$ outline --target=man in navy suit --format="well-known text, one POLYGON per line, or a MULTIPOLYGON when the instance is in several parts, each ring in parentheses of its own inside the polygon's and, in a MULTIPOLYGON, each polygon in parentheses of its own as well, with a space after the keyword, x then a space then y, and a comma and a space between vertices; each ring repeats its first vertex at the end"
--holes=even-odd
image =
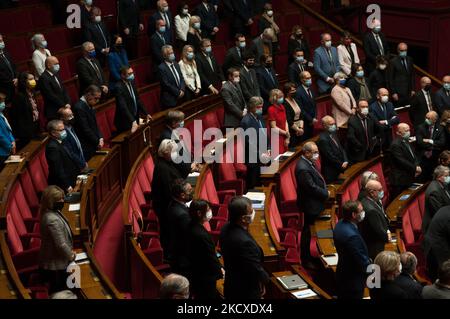
POLYGON ((183 76, 180 68, 176 60, 174 52, 173 47, 169 45, 165 45, 162 49, 162 54, 165 61, 159 65, 158 69, 159 73, 161 90, 160 95, 160 102, 162 109, 166 109, 175 107, 178 103, 184 96, 186 88, 183 76))
POLYGON ((245 35, 249 35, 250 27, 254 22, 252 18, 253 15, 251 3, 251 0, 230 0, 234 15, 232 21, 232 25, 234 33, 241 33, 245 35))
POLYGON ((386 40, 384 35, 381 31, 381 25, 380 21, 375 19, 372 24, 371 31, 369 31, 364 35, 363 42, 364 50, 366 58, 365 65, 365 71, 369 74, 375 70, 376 63, 376 59, 381 56, 389 56, 389 47, 386 40))
POLYGON ((2 36, 0 33, 0 90, 4 92, 6 95, 7 102, 13 97, 15 88, 18 84, 16 67, 9 54, 5 49, 5 44, 2 36))
POLYGON ((294 83, 298 86, 299 86, 303 83, 301 83, 300 75, 302 72, 307 70, 307 62, 304 56, 304 52, 302 49, 298 48, 299 49, 296 49, 293 56, 294 60, 288 67, 288 79, 289 81, 294 83))
POLYGON ((307 142, 303 147, 303 154, 298 162, 296 166, 295 173, 297 184, 297 205, 299 209, 304 215, 304 225, 301 236, 301 245, 300 249, 302 266, 308 268, 312 269, 316 268, 312 261, 312 257, 310 252, 311 232, 310 228, 314 223, 316 219, 325 209, 325 203, 329 196, 329 192, 327 189, 326 183, 323 177, 316 167, 316 163, 319 158, 319 151, 317 145, 313 142, 307 142))
POLYGON ((443 79, 443 87, 436 92, 435 95, 435 110, 441 115, 445 110, 449 110, 450 108, 450 75, 446 75, 443 79))
POLYGON ((167 30, 166 23, 164 20, 156 20, 156 31, 152 34, 150 39, 151 43, 152 60, 155 70, 156 70, 159 65, 164 61, 161 50, 164 45, 171 45, 170 40, 170 36, 167 30))
POLYGON ((148 31, 147 33, 150 38, 155 32, 156 30, 156 21, 159 20, 165 20, 166 32, 170 43, 172 40, 172 31, 173 21, 171 12, 170 12, 168 3, 164 0, 160 0, 158 1, 157 2, 157 9, 158 9, 153 15, 149 17, 148 26, 148 31))
POLYGON ((348 201, 343 205, 342 216, 343 218, 337 223, 333 231, 334 244, 339 257, 336 272, 336 278, 338 291, 337 293, 338 299, 363 299, 366 278, 366 274, 367 268, 371 262, 368 253, 367 247, 358 229, 358 224, 364 220, 365 214, 362 204, 357 201, 348 201))
POLYGON ((256 73, 259 85, 261 96, 265 102, 265 107, 264 111, 266 112, 269 104, 270 91, 279 87, 279 83, 274 69, 273 68, 273 60, 272 56, 268 55, 262 55, 260 62, 260 66, 256 68, 256 73))
POLYGON ((216 35, 219 30, 219 24, 220 22, 216 11, 213 5, 210 0, 204 0, 195 8, 196 15, 200 17, 201 21, 201 26, 202 36, 214 40, 216 35))
POLYGON ((389 91, 384 88, 379 88, 377 95, 377 101, 373 102, 369 107, 369 111, 378 122, 382 140, 382 146, 383 150, 387 149, 390 145, 392 141, 392 127, 399 123, 399 118, 396 113, 393 104, 389 100, 389 91))
POLYGON ((407 55, 407 50, 408 48, 406 43, 399 43, 398 48, 397 46, 398 55, 390 60, 388 71, 389 77, 390 89, 392 93, 392 98, 396 106, 404 106, 409 104, 411 99, 415 94, 415 84, 414 63, 412 57, 407 55))
POLYGON ((314 68, 317 75, 318 75, 317 84, 319 88, 319 93, 324 94, 330 92, 333 84, 334 84, 333 76, 342 69, 339 63, 337 51, 336 47, 332 46, 332 38, 329 33, 325 33, 321 35, 321 46, 317 48, 314 52, 314 68))
POLYGON ((313 136, 313 132, 314 126, 318 121, 316 118, 316 109, 315 94, 311 91, 312 82, 312 78, 310 72, 305 71, 300 74, 301 85, 298 86, 295 98, 297 102, 301 107, 305 123, 304 129, 305 127, 304 139, 306 140, 313 136))

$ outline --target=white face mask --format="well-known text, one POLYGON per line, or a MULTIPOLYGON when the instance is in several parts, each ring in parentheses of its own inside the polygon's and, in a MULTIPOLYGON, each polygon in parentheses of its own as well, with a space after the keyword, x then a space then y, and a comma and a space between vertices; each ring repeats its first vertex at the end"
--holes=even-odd
POLYGON ((365 211, 363 210, 359 215, 358 213, 357 219, 356 217, 358 223, 362 222, 364 220, 365 216, 365 211))
POLYGON ((365 116, 367 116, 369 113, 369 109, 367 108, 362 108, 361 110, 361 114, 365 116))
POLYGON ((313 154, 312 158, 312 162, 313 160, 314 162, 318 160, 319 158, 319 154, 313 154))
POLYGON ((236 84, 240 82, 240 77, 235 77, 234 79, 233 77, 233 82, 236 84))
POLYGON ((325 45, 327 48, 331 48, 332 44, 332 41, 325 41, 325 45))
POLYGON ((384 64, 380 64, 379 67, 380 70, 385 70, 387 66, 384 64))
POLYGON ((389 101, 389 97, 387 96, 382 96, 381 99, 382 104, 383 103, 387 103, 389 101))
POLYGON ((254 209, 253 208, 252 213, 251 215, 246 215, 245 218, 247 223, 249 224, 253 223, 255 217, 255 213, 256 214, 254 209))
POLYGON ((211 219, 212 219, 213 215, 211 210, 209 210, 206 212, 205 219, 208 223, 211 219))

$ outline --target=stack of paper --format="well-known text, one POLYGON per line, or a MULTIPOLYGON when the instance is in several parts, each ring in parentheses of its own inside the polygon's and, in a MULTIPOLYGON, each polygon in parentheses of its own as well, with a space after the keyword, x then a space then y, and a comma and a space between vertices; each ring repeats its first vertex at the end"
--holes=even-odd
POLYGON ((266 196, 264 192, 249 192, 244 195, 244 196, 248 198, 252 201, 252 205, 253 209, 262 209, 264 208, 265 200, 266 196))
POLYGON ((317 295, 313 290, 309 289, 303 289, 305 290, 295 291, 297 292, 292 292, 292 296, 293 295, 298 299, 303 299, 317 296, 317 295))
POLYGON ((338 255, 336 252, 335 254, 327 255, 321 255, 320 258, 327 264, 325 265, 332 266, 337 266, 338 260, 338 255))

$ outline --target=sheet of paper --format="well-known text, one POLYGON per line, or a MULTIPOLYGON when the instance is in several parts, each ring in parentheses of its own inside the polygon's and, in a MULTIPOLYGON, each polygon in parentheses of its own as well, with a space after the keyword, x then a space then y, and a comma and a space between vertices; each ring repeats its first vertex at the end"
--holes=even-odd
POLYGON ((252 200, 259 201, 264 201, 266 196, 264 192, 247 192, 244 196, 252 200))
POLYGON ((76 262, 79 261, 86 259, 88 259, 88 257, 86 253, 84 252, 76 254, 75 262, 76 260, 76 262))
POLYGON ((198 172, 193 172, 189 174, 188 177, 196 177, 200 176, 200 173, 198 172))
POLYGON ((329 256, 321 255, 320 257, 325 261, 328 266, 336 266, 338 262, 338 254, 336 253, 332 255, 334 256, 329 256))
POLYGON ((295 291, 297 292, 292 292, 292 296, 293 295, 298 299, 302 299, 317 296, 317 294, 313 291, 310 289, 303 289, 305 290, 295 291))
POLYGON ((79 211, 80 209, 80 203, 76 203, 78 204, 70 204, 69 207, 69 209, 67 210, 72 211, 79 211))

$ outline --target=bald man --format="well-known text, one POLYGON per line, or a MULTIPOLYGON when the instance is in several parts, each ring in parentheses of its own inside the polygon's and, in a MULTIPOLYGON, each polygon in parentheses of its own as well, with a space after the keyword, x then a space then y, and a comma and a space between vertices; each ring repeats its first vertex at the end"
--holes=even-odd
POLYGON ((408 105, 410 102, 411 97, 415 94, 414 90, 415 84, 415 78, 413 64, 414 64, 413 59, 409 56, 407 51, 408 47, 406 43, 400 43, 397 48, 398 56, 394 57, 390 62, 389 69, 389 75, 391 88, 392 98, 396 107, 408 105))
POLYGON ((51 56, 46 59, 45 66, 46 64, 46 69, 39 78, 38 86, 44 101, 44 111, 46 119, 49 120, 56 119, 58 110, 63 107, 70 107, 71 101, 69 96, 64 86, 62 80, 58 76, 60 69, 59 61, 56 57, 51 56))
POLYGON ((364 35, 363 42, 364 50, 366 58, 365 69, 368 75, 375 69, 377 57, 382 56, 389 56, 389 47, 386 40, 384 35, 381 31, 381 25, 380 21, 375 19, 372 24, 370 30, 364 35))
POLYGON ((411 105, 409 111, 409 116, 415 129, 418 125, 422 124, 425 116, 429 112, 435 110, 435 94, 432 92, 431 79, 427 77, 422 77, 420 81, 421 90, 417 92, 411 100, 411 105))
POLYGON ((380 134, 382 141, 382 145, 384 151, 390 146, 392 139, 392 130, 393 126, 399 123, 399 118, 396 113, 393 105, 390 101, 389 96, 389 91, 385 88, 380 88, 377 93, 377 101, 373 102, 369 107, 369 111, 377 121, 379 126, 380 134))
POLYGON ((415 131, 416 135, 416 152, 419 159, 423 171, 419 179, 422 183, 431 179, 433 170, 438 163, 439 154, 445 149, 446 142, 445 137, 445 129, 438 123, 439 119, 438 114, 434 111, 426 113, 424 121, 418 126, 417 126, 415 131))
POLYGON ((450 108, 450 75, 445 75, 442 80, 443 82, 443 86, 436 92, 435 97, 435 110, 441 115, 445 110, 449 110, 450 108))
POLYGON ((392 198, 394 198, 411 185, 422 172, 422 168, 420 166, 419 157, 417 157, 412 146, 409 142, 410 132, 410 128, 408 124, 404 123, 400 123, 397 128, 396 132, 397 138, 392 143, 390 148, 391 158, 391 171, 390 178, 392 189, 392 198))
POLYGON ((370 257, 373 261, 379 252, 383 251, 385 245, 389 240, 388 229, 389 231, 389 220, 384 210, 382 200, 384 196, 384 192, 382 184, 378 181, 374 180, 369 180, 366 185, 366 196, 361 200, 365 213, 365 217, 361 224, 361 232, 367 246, 370 257))

